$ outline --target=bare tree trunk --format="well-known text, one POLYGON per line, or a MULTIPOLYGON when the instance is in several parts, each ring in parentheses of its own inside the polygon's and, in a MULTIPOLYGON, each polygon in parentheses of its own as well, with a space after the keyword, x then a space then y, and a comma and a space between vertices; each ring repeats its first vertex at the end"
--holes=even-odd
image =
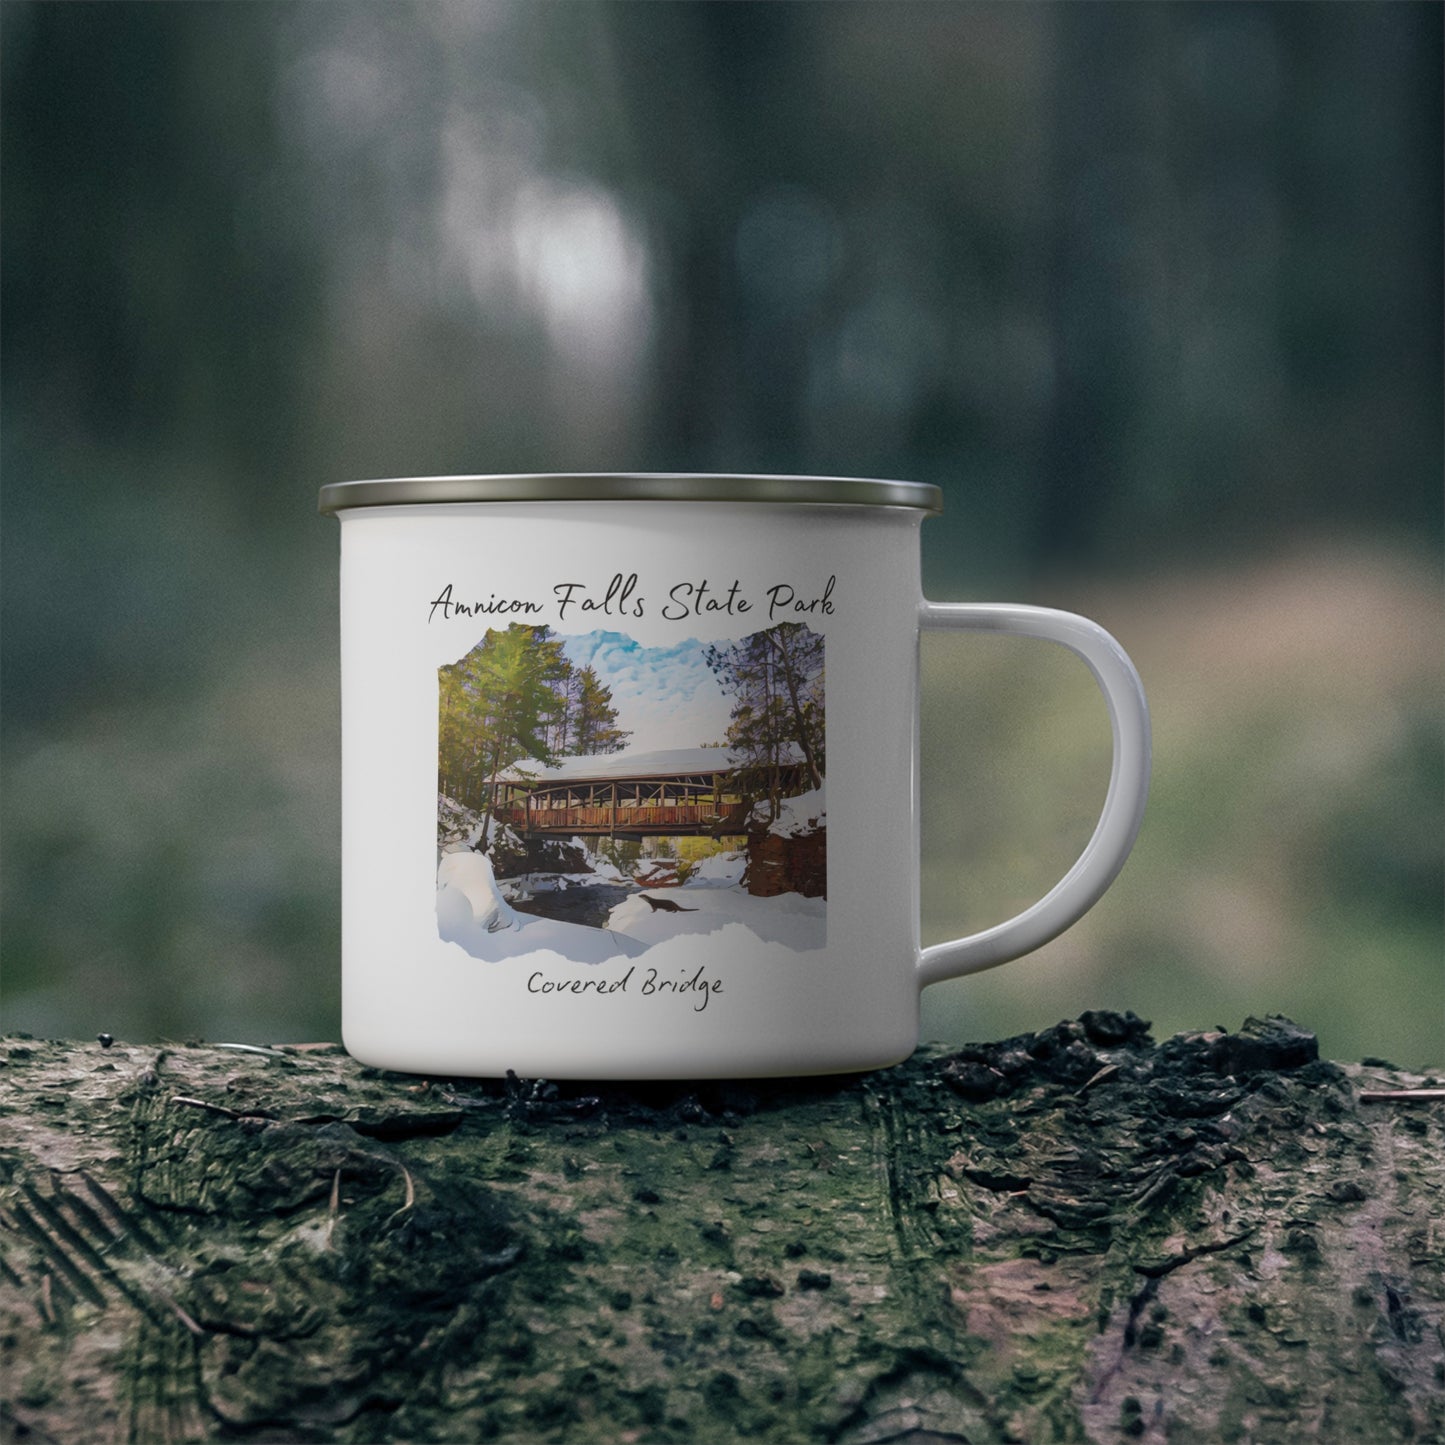
POLYGON ((336 1048, 140 1047, 10 1040, 0 1127, 5 1441, 832 1441, 845 1442, 1416 1441, 1445 1439, 1445 1155, 1441 1104, 1424 1097, 1371 1101, 1361 1091, 1429 1083, 1379 1063, 1341 1067, 1316 1060, 1313 1037, 1281 1019, 1154 1044, 1134 1016, 1096 1012, 1043 1033, 950 1054, 923 1052, 899 1068, 859 1078, 635 1087, 420 1080, 362 1068, 336 1048))
POLYGON ((784 644, 772 628, 762 634, 778 657, 794 722, 795 733, 807 767, 812 788, 817 789, 822 785, 823 777, 817 763, 798 690, 796 670, 784 644))

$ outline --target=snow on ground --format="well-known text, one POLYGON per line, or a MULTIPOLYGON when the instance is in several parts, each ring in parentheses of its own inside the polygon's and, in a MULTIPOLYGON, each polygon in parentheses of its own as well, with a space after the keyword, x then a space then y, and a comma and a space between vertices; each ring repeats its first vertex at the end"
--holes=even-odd
POLYGON ((487 856, 470 851, 445 855, 438 869, 437 917, 440 938, 457 944, 475 957, 496 960, 549 950, 576 962, 597 963, 619 956, 634 956, 646 950, 647 943, 609 931, 523 914, 512 909, 501 893, 487 856))
MULTIPOLYGON (((481 815, 445 795, 438 793, 438 846, 443 854, 476 848, 481 836, 481 815)), ((521 841, 512 829, 493 818, 489 826, 489 845, 500 840, 512 848, 521 849, 521 841)))
MULTIPOLYGON (((542 892, 592 885, 637 886, 633 878, 599 855, 589 853, 592 870, 573 874, 538 873, 497 881, 488 855, 473 850, 481 831, 478 815, 447 798, 439 796, 439 819, 446 836, 438 869, 437 915, 439 936, 480 959, 497 960, 550 951, 574 962, 596 964, 617 957, 636 957, 654 945, 680 935, 713 933, 733 923, 741 924, 762 940, 807 952, 825 946, 826 901, 789 894, 755 899, 740 886, 747 855, 741 851, 713 855, 699 861, 685 886, 641 888, 612 909, 606 928, 595 928, 518 912, 510 902, 542 892), (661 902, 659 909, 651 908, 643 894, 661 902)), ((800 833, 826 823, 823 795, 821 790, 786 800, 773 832, 800 833)), ((492 838, 511 836, 511 831, 493 821, 492 838)))
MULTIPOLYGON (((779 816, 768 829, 771 834, 782 836, 797 836, 826 827, 826 785, 797 796, 782 800, 779 816)), ((757 808, 765 810, 766 804, 759 804, 757 808)))
POLYGON ((446 941, 458 944, 472 956, 489 961, 497 961, 549 951, 577 963, 599 964, 618 957, 634 957, 645 951, 649 944, 617 932, 523 914, 518 915, 518 928, 490 934, 474 926, 449 928, 438 899, 439 935, 446 941))
POLYGON ((586 854, 589 860, 590 872, 587 876, 587 882, 601 883, 626 884, 630 882, 630 876, 594 850, 598 844, 596 838, 590 841, 580 836, 574 836, 571 840, 571 846, 586 854))
POLYGON ((497 885, 506 899, 513 900, 529 897, 542 892, 564 891, 571 887, 586 886, 599 883, 611 883, 628 884, 631 880, 620 874, 616 879, 589 871, 579 873, 565 874, 537 872, 519 875, 499 881, 497 885))
POLYGON ((445 853, 470 846, 470 841, 479 830, 479 817, 475 812, 445 795, 438 793, 438 846, 445 853))
MULTIPOLYGON (((802 951, 818 950, 826 943, 826 900, 786 894, 770 898, 754 898, 738 882, 745 860, 740 853, 705 859, 699 875, 682 887, 637 891, 612 909, 606 928, 593 928, 515 911, 505 897, 515 879, 499 885, 484 854, 467 852, 444 855, 438 877, 437 917, 440 936, 476 957, 494 961, 548 950, 574 962, 594 964, 621 956, 636 957, 656 944, 681 935, 712 933, 738 922, 762 940, 802 951), (656 910, 648 904, 648 896, 663 905, 656 910)), ((535 888, 596 881, 591 874, 562 879, 536 879, 535 888)))
POLYGON ((683 934, 709 934, 733 922, 742 924, 761 939, 804 951, 822 948, 826 941, 826 900, 789 893, 769 898, 754 897, 739 887, 708 883, 636 893, 612 909, 607 925, 649 946, 683 934), (648 896, 664 905, 655 911, 647 902, 648 896), (665 905, 676 904, 677 912, 665 905))
POLYGON ((703 859, 698 863, 689 880, 691 885, 706 884, 726 886, 740 882, 746 867, 746 853, 740 850, 732 852, 712 855, 703 859))

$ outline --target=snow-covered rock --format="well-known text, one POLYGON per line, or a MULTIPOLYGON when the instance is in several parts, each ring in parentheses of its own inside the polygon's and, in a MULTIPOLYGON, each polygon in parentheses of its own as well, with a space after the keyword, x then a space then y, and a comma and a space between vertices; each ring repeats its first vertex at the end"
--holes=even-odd
MULTIPOLYGON (((439 864, 436 909, 439 936, 477 958, 491 960, 551 953, 576 962, 595 964, 614 958, 636 956, 649 945, 619 932, 537 917, 514 910, 509 904, 485 854, 463 851, 444 854, 439 864)), ((575 881, 592 881, 590 873, 575 881)))
MULTIPOLYGON (((782 800, 778 818, 769 825, 768 831, 778 837, 796 837, 826 827, 826 784, 802 794, 782 800)), ((754 817, 760 823, 766 823, 767 803, 760 803, 754 809, 754 817)))
POLYGON ((483 854, 467 850, 445 854, 438 866, 438 917, 443 937, 449 937, 444 925, 449 923, 454 927, 463 925, 489 933, 518 928, 518 917, 499 890, 490 860, 483 854))
POLYGON ((600 883, 625 884, 631 881, 630 876, 606 859, 594 856, 592 865, 593 875, 593 881, 600 883))
POLYGON ((741 879, 746 865, 746 853, 742 850, 708 856, 698 863, 689 881, 693 883, 705 883, 724 886, 738 883, 741 879))
MULTIPOLYGON (((779 869, 767 896, 742 877, 751 857, 743 851, 709 855, 687 869, 684 883, 676 859, 640 859, 637 878, 586 847, 582 839, 556 845, 562 866, 498 878, 515 862, 509 855, 526 847, 510 830, 494 821, 490 836, 506 867, 471 846, 481 838, 480 816, 449 799, 438 797, 439 857, 436 906, 439 937, 478 959, 495 960, 552 954, 577 963, 594 964, 620 957, 637 957, 678 934, 708 934, 740 926, 758 938, 806 951, 824 946, 827 908, 823 897, 824 881, 814 890, 796 868, 779 869), (654 908, 637 891, 616 906, 602 929, 514 910, 510 903, 542 893, 597 884, 629 885, 664 890, 656 895, 675 906, 654 908), (574 871, 575 861, 586 861, 587 871, 574 871)), ((821 792, 786 801, 776 828, 759 827, 756 837, 773 850, 818 852, 820 864, 827 844, 821 792)), ((750 873, 762 874, 755 858, 750 873)))
POLYGON ((678 886, 682 877, 679 863, 674 860, 651 860, 644 865, 640 866, 634 876, 638 886, 644 888, 669 888, 678 886))

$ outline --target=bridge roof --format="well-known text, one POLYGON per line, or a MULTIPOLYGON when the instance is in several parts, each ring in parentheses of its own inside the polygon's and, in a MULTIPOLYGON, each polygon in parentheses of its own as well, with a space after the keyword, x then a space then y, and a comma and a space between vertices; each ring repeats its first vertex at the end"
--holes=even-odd
MULTIPOLYGON (((602 780, 667 778, 729 772, 741 762, 728 748, 695 747, 682 749, 650 750, 629 749, 613 753, 574 755, 560 758, 553 766, 543 766, 535 762, 515 765, 506 775, 506 781, 544 786, 552 784, 602 780)), ((802 756, 796 748, 790 747, 789 762, 801 762, 802 756)))

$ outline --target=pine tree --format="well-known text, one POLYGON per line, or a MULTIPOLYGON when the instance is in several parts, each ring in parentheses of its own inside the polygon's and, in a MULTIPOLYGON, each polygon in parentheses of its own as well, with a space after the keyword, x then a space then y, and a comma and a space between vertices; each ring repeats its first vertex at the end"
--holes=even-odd
POLYGON ((554 761, 546 733, 546 722, 557 710, 557 686, 564 682, 569 666, 558 641, 549 637, 549 629, 514 624, 504 631, 488 631, 482 642, 457 663, 439 669, 439 771, 444 791, 449 787, 461 794, 461 800, 483 811, 483 835, 486 839, 496 804, 500 776, 509 766, 531 757, 544 764, 554 761))
POLYGON ((568 750, 583 753, 619 751, 632 734, 616 726, 618 714, 609 690, 590 667, 575 669, 563 653, 563 644, 547 627, 514 624, 504 631, 490 631, 462 660, 439 668, 438 791, 483 814, 483 839, 489 835, 503 775, 516 764, 529 760, 547 766, 568 750))
POLYGON ((623 750, 632 733, 616 726, 619 711, 611 705, 611 691, 603 684, 591 666, 577 670, 578 689, 573 731, 576 752, 582 754, 612 753, 623 750))
POLYGON ((583 687, 582 673, 591 669, 577 669, 569 664, 567 675, 558 690, 558 704, 552 736, 553 752, 560 757, 582 751, 576 745, 576 728, 583 687))

